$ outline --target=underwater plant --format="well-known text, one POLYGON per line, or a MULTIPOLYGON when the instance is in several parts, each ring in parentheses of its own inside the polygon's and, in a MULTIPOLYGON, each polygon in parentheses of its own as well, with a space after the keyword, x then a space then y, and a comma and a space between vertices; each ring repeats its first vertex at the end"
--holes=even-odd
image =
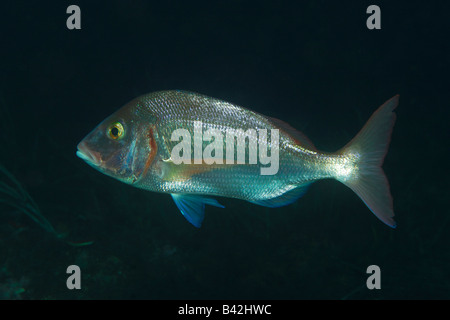
POLYGON ((0 203, 2 203, 15 208, 20 212, 25 214, 47 231, 57 236, 59 236, 51 224, 42 214, 37 204, 29 194, 22 186, 19 182, 5 167, 0 164, 0 203))

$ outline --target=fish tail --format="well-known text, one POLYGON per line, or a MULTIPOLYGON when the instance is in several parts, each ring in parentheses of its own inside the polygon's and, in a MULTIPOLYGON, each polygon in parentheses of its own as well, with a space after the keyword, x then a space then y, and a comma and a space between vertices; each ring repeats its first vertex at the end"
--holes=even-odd
POLYGON ((354 159, 354 169, 351 174, 337 177, 337 179, 354 191, 374 214, 382 221, 390 227, 395 228, 396 224, 394 220, 393 202, 388 181, 381 167, 388 149, 391 137, 392 130, 396 119, 396 114, 392 111, 398 106, 399 95, 396 95, 377 109, 358 134, 343 148, 339 152, 346 159, 354 159))

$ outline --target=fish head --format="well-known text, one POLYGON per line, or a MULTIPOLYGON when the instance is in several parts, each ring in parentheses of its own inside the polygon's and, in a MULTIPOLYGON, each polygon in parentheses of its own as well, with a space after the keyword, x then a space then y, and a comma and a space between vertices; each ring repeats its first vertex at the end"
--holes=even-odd
POLYGON ((104 120, 79 143, 77 147, 77 155, 95 169, 105 174, 128 184, 133 184, 142 178, 149 166, 149 159, 156 151, 152 142, 152 117, 146 113, 144 118, 138 101, 132 101, 104 120))

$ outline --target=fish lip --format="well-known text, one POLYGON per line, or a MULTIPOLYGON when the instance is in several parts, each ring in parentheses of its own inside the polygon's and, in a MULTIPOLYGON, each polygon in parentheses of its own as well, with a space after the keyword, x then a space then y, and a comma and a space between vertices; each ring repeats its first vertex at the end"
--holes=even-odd
POLYGON ((78 144, 77 149, 76 155, 80 158, 85 161, 89 164, 96 166, 100 166, 101 160, 100 156, 97 152, 93 152, 89 150, 89 149, 84 141, 83 141, 78 144))

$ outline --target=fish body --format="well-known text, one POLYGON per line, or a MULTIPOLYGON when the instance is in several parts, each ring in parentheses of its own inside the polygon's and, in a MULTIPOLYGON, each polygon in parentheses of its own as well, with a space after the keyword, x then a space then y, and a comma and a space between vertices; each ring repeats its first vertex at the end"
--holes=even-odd
POLYGON ((395 227, 392 201, 387 180, 381 168, 388 147, 395 116, 393 112, 398 103, 398 96, 393 97, 379 108, 356 137, 343 148, 335 153, 319 152, 308 138, 284 122, 227 102, 195 93, 180 91, 162 91, 141 96, 133 100, 107 118, 79 143, 77 155, 98 170, 112 177, 141 189, 171 194, 181 212, 197 228, 203 221, 205 204, 222 207, 213 197, 217 196, 241 199, 263 206, 276 207, 287 205, 301 197, 312 182, 322 179, 335 178, 355 191, 377 217, 391 227, 395 227))

